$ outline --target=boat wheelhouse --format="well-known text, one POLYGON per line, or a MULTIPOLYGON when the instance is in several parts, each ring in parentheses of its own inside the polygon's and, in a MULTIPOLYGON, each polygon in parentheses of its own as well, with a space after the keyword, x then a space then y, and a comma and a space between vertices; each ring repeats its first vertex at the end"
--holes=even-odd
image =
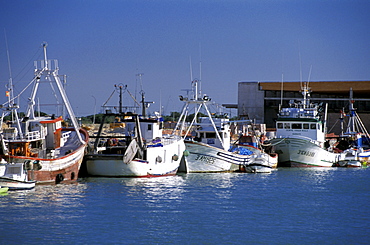
POLYGON ((332 167, 339 159, 341 156, 325 148, 326 123, 327 107, 326 107, 324 115, 322 115, 323 109, 322 103, 319 104, 310 102, 310 90, 307 83, 303 83, 302 90, 303 100, 296 102, 292 100, 289 103, 289 107, 280 109, 276 123, 276 138, 272 139, 271 142, 276 148, 276 152, 279 156, 278 160, 279 166, 298 167, 332 167))

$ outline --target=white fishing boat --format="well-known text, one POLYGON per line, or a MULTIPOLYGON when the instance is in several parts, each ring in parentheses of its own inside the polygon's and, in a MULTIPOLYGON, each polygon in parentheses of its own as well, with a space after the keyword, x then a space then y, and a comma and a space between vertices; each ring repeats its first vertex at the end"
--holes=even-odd
POLYGON ((245 149, 253 153, 257 156, 254 162, 244 166, 241 170, 250 173, 271 173, 272 171, 277 169, 278 159, 278 155, 272 152, 268 153, 264 150, 256 136, 248 135, 242 135, 235 144, 236 147, 245 149))
POLYGON ((163 135, 163 120, 160 116, 146 117, 144 95, 142 92, 142 105, 143 111, 141 116, 137 114, 128 112, 122 112, 122 104, 119 105, 119 112, 113 113, 108 109, 104 115, 97 134, 98 135, 90 137, 95 139, 94 144, 92 148, 85 157, 87 176, 110 177, 155 177, 173 175, 177 173, 185 148, 184 140, 180 137, 171 135, 163 135), (103 133, 103 128, 105 121, 109 117, 116 117, 116 122, 112 128, 103 133), (122 125, 119 127, 115 126, 122 125))
POLYGON ((325 123, 327 110, 325 110, 325 117, 322 117, 321 113, 323 108, 318 104, 310 102, 310 90, 305 82, 302 91, 303 99, 298 102, 291 100, 288 108, 282 108, 279 113, 276 123, 276 138, 272 139, 271 142, 276 148, 276 152, 279 156, 278 161, 280 166, 299 167, 332 167, 339 159, 339 155, 324 148, 326 129, 325 123))
POLYGON ((8 101, 1 106, 2 114, 1 120, 0 147, 0 157, 8 163, 13 164, 29 162, 27 172, 29 181, 37 181, 37 183, 59 183, 64 182, 77 181, 79 171, 80 167, 88 140, 88 136, 87 132, 79 127, 71 106, 68 99, 61 80, 62 76, 57 73, 59 69, 57 60, 47 60, 46 49, 47 45, 43 44, 44 59, 35 63, 35 71, 34 78, 22 92, 14 97, 12 85, 10 83, 8 94, 8 101), (18 111, 20 107, 14 102, 24 94, 22 93, 33 84, 31 94, 28 98, 28 107, 22 119, 18 111), (54 105, 50 101, 45 102, 47 95, 44 90, 39 96, 38 92, 39 88, 48 83, 51 88, 48 92, 57 99, 54 105), (50 116, 46 114, 41 115, 40 107, 43 106, 51 106, 56 111, 50 116), (66 110, 68 114, 69 120, 72 126, 68 127, 62 116, 66 110), (9 115, 9 121, 4 121, 7 115, 9 115))
POLYGON ((347 142, 346 148, 344 152, 339 152, 334 149, 337 140, 333 140, 326 144, 326 124, 327 106, 324 115, 321 114, 323 110, 322 105, 310 102, 310 90, 305 82, 302 88, 303 99, 298 102, 290 101, 290 108, 281 108, 276 124, 276 138, 272 139, 270 143, 276 146, 276 152, 279 156, 278 161, 280 166, 297 167, 327 167, 338 166, 339 161, 354 160, 349 155, 356 155, 360 153, 359 149, 352 146, 348 142, 348 137, 341 136, 343 142, 347 142))
POLYGON ((178 122, 173 133, 182 135, 185 139, 186 151, 185 157, 186 161, 182 161, 180 167, 179 172, 191 173, 200 172, 226 172, 236 170, 241 166, 250 164, 256 159, 256 154, 244 155, 229 151, 231 145, 230 140, 230 123, 228 118, 222 117, 216 118, 211 115, 207 105, 211 104, 209 96, 198 94, 198 80, 192 81, 193 90, 193 95, 191 98, 180 96, 180 100, 185 102, 178 122), (194 108, 194 116, 190 124, 187 125, 186 120, 188 118, 190 110, 194 108), (199 113, 202 108, 205 110, 207 117, 198 117, 199 113), (193 137, 189 137, 190 133, 193 137))
POLYGON ((0 176, 0 186, 4 187, 8 187, 9 190, 25 190, 32 189, 36 186, 36 181, 28 180, 28 177, 27 170, 31 165, 29 160, 24 163, 8 163, 4 165, 5 169, 5 170, 4 174, 0 176))

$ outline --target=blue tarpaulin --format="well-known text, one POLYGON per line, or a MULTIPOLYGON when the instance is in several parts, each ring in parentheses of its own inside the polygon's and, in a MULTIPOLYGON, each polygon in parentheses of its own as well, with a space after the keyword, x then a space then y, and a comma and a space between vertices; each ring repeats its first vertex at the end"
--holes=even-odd
POLYGON ((253 152, 245 148, 241 147, 235 147, 231 146, 229 150, 231 152, 235 152, 241 155, 252 155, 253 153, 253 152))

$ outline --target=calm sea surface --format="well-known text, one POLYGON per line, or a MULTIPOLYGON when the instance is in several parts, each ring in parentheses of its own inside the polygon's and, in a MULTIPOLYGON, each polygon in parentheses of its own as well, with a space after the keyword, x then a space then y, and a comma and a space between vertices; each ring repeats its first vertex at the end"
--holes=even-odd
POLYGON ((168 177, 144 179, 118 178, 82 178, 77 184, 46 186, 36 186, 35 190, 12 192, 0 198, 0 221, 0 244, 176 244, 370 244, 370 194, 369 189, 370 169, 347 169, 343 168, 317 169, 301 169, 279 168, 279 170, 269 174, 226 173, 220 174, 191 174, 168 177))

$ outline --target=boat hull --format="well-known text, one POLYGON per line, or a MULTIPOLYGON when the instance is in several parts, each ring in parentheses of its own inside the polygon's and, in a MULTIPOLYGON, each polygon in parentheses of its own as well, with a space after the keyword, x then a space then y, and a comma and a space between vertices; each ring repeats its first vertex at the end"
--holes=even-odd
POLYGON ((278 155, 274 153, 270 154, 263 152, 259 149, 253 146, 247 145, 237 145, 246 149, 247 149, 257 155, 253 163, 244 166, 244 171, 250 173, 270 173, 275 169, 277 168, 278 162, 278 155))
POLYGON ((3 177, 0 177, 0 186, 5 187, 6 187, 10 190, 27 190, 32 189, 35 187, 36 183, 36 181, 21 181, 3 177))
POLYGON ((358 160, 362 163, 364 163, 361 165, 366 165, 366 167, 369 163, 370 165, 370 152, 368 149, 367 151, 359 153, 358 156, 358 160))
POLYGON ((277 138, 271 140, 271 144, 275 145, 276 151, 278 155, 278 165, 282 167, 331 167, 340 159, 340 154, 336 153, 329 152, 317 145, 308 140, 301 139, 295 138, 277 138))
POLYGON ((212 172, 227 172, 231 171, 238 170, 240 165, 246 165, 252 163, 255 159, 255 155, 250 156, 246 155, 241 155, 234 153, 202 143, 194 141, 185 141, 187 153, 185 157, 187 159, 183 163, 185 166, 180 167, 182 171, 187 173, 212 172))
MULTIPOLYGON (((69 151, 63 156, 48 159, 44 158, 22 156, 6 155, 1 156, 6 162, 11 163, 23 163, 29 161, 32 166, 27 172, 29 181, 36 181, 37 184, 57 184, 62 183, 73 182, 77 181, 79 171, 83 158, 89 137, 86 131, 80 128, 80 133, 83 137, 85 141, 84 143, 73 143, 73 146, 69 145, 68 147, 69 151)), ((70 140, 77 142, 77 138, 75 138, 70 140)), ((72 131, 74 130, 68 129, 64 129, 67 131, 72 131)), ((60 149, 61 152, 64 149, 60 149)))
POLYGON ((247 165, 242 168, 244 168, 244 172, 251 173, 271 173, 273 170, 273 168, 265 165, 256 163, 252 163, 252 164, 247 165))
POLYGON ((89 154, 85 156, 86 171, 88 176, 105 177, 156 177, 174 175, 177 173, 183 153, 185 149, 185 146, 182 139, 169 145, 158 147, 148 147, 146 152, 147 160, 135 158, 127 163, 124 162, 124 155, 118 154, 89 154))
POLYGON ((86 162, 87 172, 89 176, 104 177, 151 177, 162 176, 175 175, 177 171, 179 164, 173 164, 173 165, 157 163, 152 163, 138 159, 135 159, 126 164, 123 161, 123 156, 121 155, 113 156, 115 155, 86 155, 86 162))
POLYGON ((41 170, 33 170, 35 169, 28 170, 28 179, 30 180, 37 181, 37 184, 48 184, 66 182, 77 181, 78 175, 79 170, 83 159, 85 146, 83 145, 73 152, 63 157, 52 159, 44 159, 28 157, 16 156, 6 156, 7 161, 17 163, 22 163, 28 160, 32 162, 38 161, 38 163, 41 167, 41 170))

